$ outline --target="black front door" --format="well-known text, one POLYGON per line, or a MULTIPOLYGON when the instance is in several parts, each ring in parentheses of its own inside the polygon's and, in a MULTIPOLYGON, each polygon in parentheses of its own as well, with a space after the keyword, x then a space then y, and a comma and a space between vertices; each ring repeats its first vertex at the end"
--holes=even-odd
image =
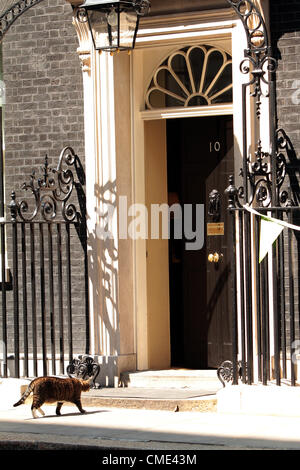
MULTIPOLYGON (((172 366, 202 369, 218 367, 222 361, 231 357, 230 305, 231 301, 230 276, 230 266, 228 258, 228 218, 224 192, 228 184, 228 176, 233 172, 233 140, 232 117, 226 116, 169 120, 167 124, 168 158, 168 180, 169 202, 180 202, 184 211, 186 205, 193 205, 193 217, 196 218, 196 204, 204 205, 204 219, 202 223, 204 234, 204 246, 196 250, 186 249, 188 239, 178 240, 171 239, 169 263, 170 267, 170 309, 171 331, 171 354, 172 366)), ((196 219, 192 227, 196 229, 196 219)))

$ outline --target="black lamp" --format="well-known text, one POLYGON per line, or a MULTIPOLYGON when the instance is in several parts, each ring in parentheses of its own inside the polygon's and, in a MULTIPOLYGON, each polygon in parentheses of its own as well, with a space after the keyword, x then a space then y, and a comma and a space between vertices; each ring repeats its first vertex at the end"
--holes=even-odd
POLYGON ((89 26, 92 36, 95 49, 114 52, 119 50, 121 51, 125 50, 129 51, 134 48, 140 17, 145 15, 149 11, 150 5, 150 0, 134 0, 130 1, 114 0, 109 1, 105 0, 86 0, 83 4, 79 5, 78 16, 80 21, 84 21, 88 20, 89 26))

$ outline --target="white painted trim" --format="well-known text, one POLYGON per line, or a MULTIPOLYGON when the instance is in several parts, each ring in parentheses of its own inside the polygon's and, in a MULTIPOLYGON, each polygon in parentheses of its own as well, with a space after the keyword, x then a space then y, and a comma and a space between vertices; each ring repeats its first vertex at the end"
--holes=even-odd
MULTIPOLYGON (((130 94, 130 109, 131 131, 131 177, 132 175, 131 183, 131 187, 132 201, 136 201, 136 180, 135 182, 136 172, 135 170, 136 166, 135 143, 135 126, 133 125, 134 121, 134 97, 132 91, 130 94)), ((136 356, 137 350, 138 339, 137 334, 137 327, 138 323, 137 314, 137 292, 136 288, 137 282, 137 261, 136 244, 134 239, 133 242, 133 256, 132 261, 133 283, 133 303, 134 325, 134 352, 136 356)), ((134 82, 134 75, 133 56, 131 53, 130 60, 130 81, 131 87, 134 82)))
POLYGON ((177 28, 184 25, 184 28, 188 27, 192 27, 199 24, 203 26, 206 24, 212 24, 218 22, 224 22, 238 19, 238 18, 235 12, 232 8, 224 8, 226 9, 210 10, 206 10, 195 12, 178 12, 173 14, 156 16, 155 17, 147 16, 141 18, 140 23, 138 37, 144 34, 147 29, 155 29, 159 27, 164 28, 177 28))
POLYGON ((175 43, 181 44, 183 40, 188 41, 190 45, 201 38, 206 37, 208 38, 216 35, 226 37, 231 34, 232 29, 238 20, 233 9, 222 9, 202 12, 177 14, 157 17, 146 17, 141 20, 136 42, 136 49, 142 48, 159 46, 163 44, 168 45, 175 43))
POLYGON ((233 115, 233 104, 223 105, 217 105, 198 107, 191 107, 187 108, 181 107, 175 108, 167 108, 151 110, 148 110, 140 112, 140 116, 142 120, 146 121, 150 120, 165 119, 184 118, 193 117, 205 117, 223 115, 233 115))
POLYGON ((154 47, 159 47, 163 45, 175 45, 179 44, 181 45, 183 41, 189 45, 198 44, 200 39, 205 41, 205 38, 211 39, 211 37, 224 40, 228 38, 232 31, 232 28, 235 27, 235 23, 231 23, 227 28, 215 28, 212 30, 203 30, 199 31, 200 25, 196 29, 195 31, 185 33, 181 32, 171 33, 163 35, 155 35, 156 31, 152 32, 151 36, 143 38, 139 38, 136 43, 136 49, 154 47))

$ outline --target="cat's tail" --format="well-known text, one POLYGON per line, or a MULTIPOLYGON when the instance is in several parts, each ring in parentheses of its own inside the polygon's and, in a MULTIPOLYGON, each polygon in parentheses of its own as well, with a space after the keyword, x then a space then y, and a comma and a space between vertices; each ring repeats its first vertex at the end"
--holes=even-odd
POLYGON ((20 400, 13 405, 15 407, 16 407, 24 403, 27 398, 32 392, 34 388, 34 384, 35 380, 33 380, 29 385, 28 387, 22 396, 20 400))

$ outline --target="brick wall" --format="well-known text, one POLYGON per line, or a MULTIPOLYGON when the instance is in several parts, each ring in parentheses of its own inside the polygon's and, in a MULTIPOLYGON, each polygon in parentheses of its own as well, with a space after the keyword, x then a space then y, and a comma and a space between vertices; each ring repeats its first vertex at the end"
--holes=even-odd
POLYGON ((271 0, 271 22, 272 38, 274 53, 278 59, 277 86, 277 109, 279 126, 284 128, 290 139, 297 155, 299 155, 300 147, 300 4, 298 0, 271 0))
MULTIPOLYGON (((285 183, 285 189, 292 188, 292 195, 297 204, 300 205, 300 180, 299 176, 300 138, 300 4, 298 0, 272 0, 270 4, 272 40, 274 54, 278 61, 278 70, 276 76, 277 109, 278 127, 283 128, 288 138, 287 154, 287 168, 288 174, 285 183)), ((300 247, 299 232, 295 232, 294 236, 293 251, 293 266, 295 297, 296 331, 296 338, 299 338, 299 293, 300 285, 299 287, 300 247)), ((285 258, 285 280, 286 294, 285 298, 287 330, 287 339, 289 339, 289 322, 290 302, 288 293, 289 283, 289 270, 288 260, 285 258)), ((293 221, 295 224, 300 225, 300 215, 296 214, 293 221)), ((287 244, 287 230, 284 234, 285 240, 285 244, 287 244)))
POLYGON ((40 162, 47 153, 53 165, 57 160, 61 149, 66 145, 72 145, 80 157, 84 155, 82 74, 77 53, 78 41, 72 22, 72 8, 63 0, 45 0, 26 12, 18 19, 7 33, 3 42, 3 78, 6 85, 5 130, 6 158, 6 189, 15 186, 19 179, 23 179, 25 174, 30 174, 31 168, 40 162))
MULTIPOLYGON (((40 169, 47 153, 50 166, 56 167, 60 152, 64 146, 71 145, 84 165, 84 130, 82 73, 77 52, 78 40, 72 21, 72 7, 63 0, 45 0, 36 6, 31 8, 16 21, 6 35, 3 42, 3 77, 6 87, 6 102, 4 110, 5 150, 5 184, 6 200, 9 204, 11 191, 15 189, 19 198, 23 195, 20 189, 23 181, 29 182, 33 167, 42 176, 40 169)), ((84 308, 84 275, 83 252, 75 230, 72 229, 71 253, 72 257, 72 300, 74 324, 73 340, 75 352, 84 352, 85 327, 84 308)), ((50 318, 48 239, 47 231, 45 231, 45 267, 47 334, 47 347, 50 352, 50 318)), ((39 248, 39 240, 36 234, 36 273, 38 333, 38 344, 41 348, 41 314, 39 248)), ((56 329, 56 350, 59 344, 58 329, 56 239, 54 237, 53 246, 56 329)), ((20 344, 23 351, 23 291, 21 278, 23 267, 19 258, 20 344)), ((10 291, 7 298, 9 329, 9 353, 13 350, 12 326, 13 322, 13 299, 10 291)), ((31 298, 31 287, 28 283, 28 302, 29 351, 32 351, 31 298)), ((66 265, 66 255, 63 253, 63 287, 65 311, 67 294, 66 265)), ((65 348, 68 352, 67 316, 65 316, 65 348)), ((30 249, 29 230, 27 236, 27 251, 29 256, 30 249)), ((30 261, 28 257, 27 276, 30 280, 30 261)), ((12 268, 11 250, 9 256, 9 264, 12 268)), ((8 234, 8 250, 12 247, 8 234)))

